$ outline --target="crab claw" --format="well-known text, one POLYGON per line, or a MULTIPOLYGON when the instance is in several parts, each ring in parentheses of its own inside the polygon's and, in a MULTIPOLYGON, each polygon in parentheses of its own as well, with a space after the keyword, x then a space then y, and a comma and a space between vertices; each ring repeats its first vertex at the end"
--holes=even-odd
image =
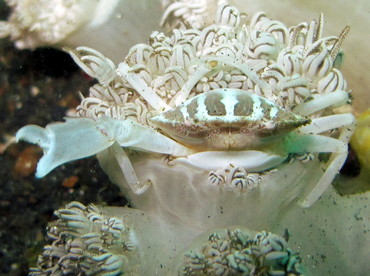
POLYGON ((56 167, 69 161, 79 159, 93 155, 107 148, 113 144, 114 140, 109 139, 104 132, 98 131, 94 120, 86 118, 66 118, 66 122, 49 124, 44 128, 34 125, 29 125, 22 128, 17 132, 16 137, 18 141, 21 140, 36 144, 43 148, 44 154, 37 166, 36 177, 43 177, 56 167))
POLYGON ((145 126, 131 120, 120 121, 107 117, 103 117, 96 120, 88 118, 65 118, 66 122, 53 123, 48 125, 44 128, 34 125, 25 126, 18 131, 16 135, 17 141, 22 140, 36 144, 43 148, 44 154, 37 166, 36 177, 41 178, 58 166, 64 163, 94 155, 106 149, 116 143, 123 147, 130 147, 138 150, 177 155, 184 155, 188 154, 189 150, 171 139, 157 132, 149 127, 145 126))

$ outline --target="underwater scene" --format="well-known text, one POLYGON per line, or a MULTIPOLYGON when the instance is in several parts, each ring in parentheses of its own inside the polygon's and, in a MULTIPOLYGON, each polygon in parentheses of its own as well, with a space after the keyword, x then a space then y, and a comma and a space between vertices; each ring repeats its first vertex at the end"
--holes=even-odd
POLYGON ((0 182, 0 275, 59 276, 63 275, 204 276, 250 275, 255 276, 325 276, 370 275, 370 62, 368 51, 370 44, 370 2, 303 0, 261 1, 245 0, 0 0, 0 182))

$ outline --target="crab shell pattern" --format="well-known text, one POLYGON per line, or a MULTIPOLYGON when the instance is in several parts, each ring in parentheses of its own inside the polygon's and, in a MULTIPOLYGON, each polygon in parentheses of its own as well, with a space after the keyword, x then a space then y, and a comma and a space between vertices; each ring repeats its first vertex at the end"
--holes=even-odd
POLYGON ((309 207, 322 196, 345 161, 347 154, 347 144, 354 129, 355 121, 352 114, 335 114, 333 109, 349 103, 350 99, 342 74, 334 65, 348 27, 338 36, 322 37, 323 17, 309 23, 303 23, 289 29, 280 22, 267 18, 263 12, 255 14, 247 26, 244 15, 232 6, 220 5, 216 17, 215 24, 202 29, 186 28, 174 29, 170 37, 156 31, 151 35, 149 44, 139 44, 133 47, 123 62, 116 67, 109 59, 93 49, 82 47, 70 51, 71 55, 85 72, 98 79, 99 83, 91 88, 89 97, 84 98, 77 110, 81 118, 66 118, 66 122, 51 124, 43 128, 36 126, 26 126, 17 132, 17 138, 39 144, 44 150, 45 154, 38 164, 37 176, 41 177, 65 162, 97 154, 100 163, 113 182, 120 186, 131 202, 132 206, 171 224, 183 223, 202 230, 236 224, 255 229, 270 227, 278 221, 279 214, 288 206, 297 202, 304 207, 309 207), (321 159, 320 153, 330 153, 321 159))

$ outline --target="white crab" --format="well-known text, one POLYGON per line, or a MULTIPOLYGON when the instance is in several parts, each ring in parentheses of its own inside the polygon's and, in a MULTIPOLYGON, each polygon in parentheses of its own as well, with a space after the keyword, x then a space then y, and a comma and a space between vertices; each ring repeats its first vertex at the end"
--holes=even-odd
POLYGON ((115 154, 128 183, 134 192, 140 194, 148 187, 139 183, 131 164, 122 147, 171 155, 174 163, 185 163, 207 170, 215 170, 232 165, 243 168, 248 172, 262 172, 276 167, 287 160, 291 154, 332 152, 325 172, 315 187, 301 204, 306 207, 311 206, 324 192, 342 166, 347 154, 347 142, 353 131, 355 121, 352 114, 339 114, 317 118, 310 120, 305 116, 324 108, 342 103, 348 100, 347 92, 338 91, 303 104, 296 108, 299 112, 295 113, 286 111, 271 101, 246 91, 235 89, 216 89, 187 100, 182 104, 150 119, 166 134, 164 135, 149 127, 130 120, 121 121, 106 117, 96 120, 85 118, 67 118, 65 123, 50 124, 44 129, 37 126, 27 126, 18 131, 16 138, 39 144, 44 150, 45 155, 38 164, 37 176, 42 177, 62 163, 96 154, 116 143, 121 147, 115 147, 115 154), (319 134, 338 128, 343 128, 338 139, 319 134))
MULTIPOLYGON (((139 101, 146 109, 135 122, 130 116, 105 116, 101 114, 86 114, 82 116, 95 118, 67 118, 66 122, 48 125, 45 129, 35 126, 26 126, 17 132, 17 138, 39 144, 46 153, 38 165, 37 176, 42 177, 62 163, 96 154, 110 148, 128 185, 134 194, 142 194, 149 186, 138 179, 125 148, 169 155, 169 165, 184 165, 210 172, 210 183, 226 177, 214 172, 224 170, 227 176, 230 167, 246 173, 262 173, 279 166, 288 160, 290 156, 323 152, 332 153, 324 168, 325 172, 312 190, 305 197, 301 205, 309 207, 321 196, 345 161, 348 141, 354 129, 355 121, 352 114, 325 115, 327 111, 332 114, 332 109, 349 102, 349 93, 345 91, 345 81, 333 64, 349 28, 345 28, 339 36, 322 38, 323 16, 309 25, 301 24, 291 29, 288 46, 282 50, 280 44, 287 42, 288 30, 280 23, 269 19, 262 13, 258 13, 251 19, 250 30, 244 25, 240 25, 240 13, 232 6, 222 5, 218 9, 217 23, 202 30, 175 30, 172 39, 156 32, 151 35, 152 45, 136 45, 116 70, 114 63, 98 52, 86 47, 80 47, 69 52, 84 71, 98 79, 100 85, 96 89, 97 94, 102 93, 120 108, 130 114, 129 105, 140 106, 139 101), (240 72, 235 77, 245 80, 246 84, 239 84, 249 90, 237 89, 223 80, 222 89, 212 89, 210 83, 201 88, 202 78, 231 71, 240 72), (176 79, 176 85, 165 86, 165 92, 158 89, 167 79, 176 79), (129 103, 119 99, 131 93, 127 88, 135 94, 129 103), (327 132, 339 129, 339 135, 330 137, 327 132), (309 82, 313 82, 316 88, 309 90, 309 82), (115 92, 122 88, 124 92, 120 94, 115 92)), ((93 97, 82 102, 82 109, 90 110, 90 106, 100 105, 100 99, 93 97)), ((241 182, 230 180, 234 183, 248 183, 248 175, 237 173, 241 182)), ((252 182, 259 179, 251 176, 252 182)))

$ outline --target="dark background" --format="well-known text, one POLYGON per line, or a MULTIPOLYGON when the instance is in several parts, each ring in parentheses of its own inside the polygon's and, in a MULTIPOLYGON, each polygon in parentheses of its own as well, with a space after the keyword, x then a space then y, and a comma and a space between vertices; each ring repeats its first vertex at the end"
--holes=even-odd
MULTIPOLYGON (((42 154, 41 150, 33 145, 22 142, 9 146, 0 156, 0 275, 27 275, 29 266, 35 266, 37 259, 47 241, 45 233, 47 222, 53 220, 53 211, 63 206, 70 201, 76 200, 86 204, 92 202, 113 205, 126 205, 124 199, 120 197, 118 188, 110 183, 108 179, 101 170, 95 157, 73 162, 58 168, 42 179, 34 178, 35 164, 42 154)), ((76 67, 70 56, 60 51, 48 48, 38 49, 34 51, 26 50, 22 51, 16 50, 8 39, 0 39, 0 148, 4 148, 8 136, 14 136, 17 130, 28 124, 35 124, 43 126, 49 123, 62 120, 68 110, 72 110, 81 102, 77 92, 81 91, 84 95, 88 95, 88 88, 95 82, 76 67)), ((6 20, 9 11, 3 0, 0 0, 0 20, 6 20)))

